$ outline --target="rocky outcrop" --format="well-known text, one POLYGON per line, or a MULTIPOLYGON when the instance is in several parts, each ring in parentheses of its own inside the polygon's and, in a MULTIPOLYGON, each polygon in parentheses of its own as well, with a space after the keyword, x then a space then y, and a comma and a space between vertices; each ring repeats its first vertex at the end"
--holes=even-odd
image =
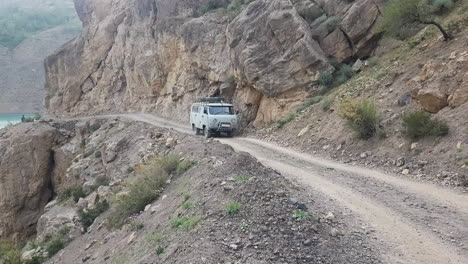
POLYGON ((432 61, 423 65, 418 75, 412 79, 412 81, 408 83, 416 100, 417 100, 424 110, 432 113, 436 113, 448 106, 455 108, 462 105, 468 101, 468 74, 465 73, 468 69, 468 53, 465 51, 459 54, 455 51, 449 56, 445 62, 436 62, 432 61))
POLYGON ((3 215, 0 219, 0 240, 5 239, 10 239, 18 241, 35 232, 35 225, 45 206, 52 197, 53 192, 50 177, 53 166, 54 154, 53 149, 57 136, 56 130, 52 127, 46 124, 21 125, 9 130, 0 130, 0 211, 3 215))
POLYGON ((258 125, 270 122, 291 109, 304 98, 317 90, 314 83, 319 73, 332 70, 327 57, 334 56, 343 62, 357 56, 367 56, 373 51, 376 35, 373 31, 382 1, 364 0, 351 1, 273 0, 256 0, 238 10, 226 12, 211 12, 199 17, 194 16, 198 8, 209 0, 194 1, 152 0, 122 1, 118 3, 108 0, 76 0, 76 8, 84 26, 84 30, 80 37, 70 42, 46 60, 47 96, 45 102, 49 113, 57 115, 121 111, 146 111, 183 120, 187 118, 187 108, 196 97, 222 95, 230 99, 243 114, 244 123, 253 122, 258 125), (313 20, 306 14, 312 7, 321 15, 313 20))

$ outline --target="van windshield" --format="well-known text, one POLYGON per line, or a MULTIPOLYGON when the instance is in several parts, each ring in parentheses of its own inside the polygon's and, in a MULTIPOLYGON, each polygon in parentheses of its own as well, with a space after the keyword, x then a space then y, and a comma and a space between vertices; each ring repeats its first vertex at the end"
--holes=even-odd
POLYGON ((210 106, 209 109, 209 114, 212 115, 234 115, 234 112, 233 107, 229 106, 210 106))

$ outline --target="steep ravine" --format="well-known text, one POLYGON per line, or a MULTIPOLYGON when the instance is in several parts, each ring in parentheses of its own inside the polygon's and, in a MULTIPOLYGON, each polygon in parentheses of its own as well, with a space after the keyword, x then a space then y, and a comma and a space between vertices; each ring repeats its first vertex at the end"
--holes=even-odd
POLYGON ((272 0, 257 0, 236 10, 223 12, 215 10, 197 18, 196 13, 209 0, 195 1, 144 0, 115 2, 111 1, 82 0, 76 2, 77 12, 84 25, 84 30, 80 37, 68 43, 46 60, 46 106, 50 114, 62 116, 110 112, 135 111, 156 112, 160 115, 185 120, 188 107, 195 98, 204 96, 221 95, 232 101, 242 113, 244 124, 262 125, 270 122, 302 101, 319 89, 313 84, 319 73, 333 70, 328 60, 333 57, 342 62, 371 55, 376 45, 375 21, 379 15, 379 7, 384 1, 364 0, 352 1, 272 0), (316 14, 313 19, 307 16, 307 12, 316 14), (341 21, 338 27, 332 21, 341 21))

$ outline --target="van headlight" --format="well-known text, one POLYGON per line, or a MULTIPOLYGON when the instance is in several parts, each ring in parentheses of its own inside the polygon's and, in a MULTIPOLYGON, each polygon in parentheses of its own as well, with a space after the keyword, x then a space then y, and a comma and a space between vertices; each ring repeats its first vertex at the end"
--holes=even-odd
POLYGON ((237 124, 237 119, 232 119, 231 122, 234 126, 235 125, 237 124))

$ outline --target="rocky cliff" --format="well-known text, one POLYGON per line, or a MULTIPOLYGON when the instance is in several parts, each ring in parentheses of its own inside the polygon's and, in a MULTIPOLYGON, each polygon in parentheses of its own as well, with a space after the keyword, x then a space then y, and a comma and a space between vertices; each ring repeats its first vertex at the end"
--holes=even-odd
POLYGON ((211 6, 212 0, 144 0, 115 2, 108 0, 75 0, 75 6, 84 26, 81 36, 68 43, 46 60, 46 106, 50 114, 59 115, 122 111, 148 111, 183 120, 187 118, 187 109, 194 99, 201 96, 223 95, 233 101, 243 114, 244 122, 259 125, 270 122, 318 89, 314 83, 319 73, 333 70, 329 59, 334 58, 341 62, 351 61, 358 57, 366 57, 373 53, 378 35, 375 31, 376 21, 380 14, 379 7, 385 0, 359 0, 355 1, 335 0, 274 0, 236 1, 243 5, 212 11, 200 16, 200 7, 211 6))

